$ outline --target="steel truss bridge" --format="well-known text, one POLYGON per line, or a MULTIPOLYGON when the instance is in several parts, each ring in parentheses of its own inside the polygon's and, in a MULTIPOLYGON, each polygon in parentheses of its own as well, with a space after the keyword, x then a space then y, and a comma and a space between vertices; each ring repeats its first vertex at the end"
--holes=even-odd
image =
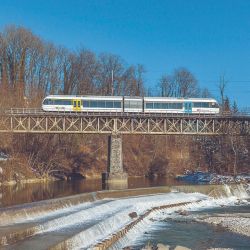
POLYGON ((228 135, 226 134, 250 136, 250 114, 242 113, 235 115, 208 115, 200 114, 196 115, 180 114, 157 114, 135 113, 103 113, 69 112, 65 113, 59 112, 44 112, 38 109, 12 109, 4 112, 0 112, 0 133, 19 133, 54 134, 58 133, 63 134, 107 134, 111 135, 134 134, 169 135, 228 135))

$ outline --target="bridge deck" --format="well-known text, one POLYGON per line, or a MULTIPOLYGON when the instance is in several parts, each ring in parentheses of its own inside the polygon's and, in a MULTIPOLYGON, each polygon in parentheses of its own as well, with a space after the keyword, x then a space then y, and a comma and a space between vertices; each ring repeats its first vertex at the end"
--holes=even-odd
POLYGON ((93 112, 89 113, 83 112, 45 112, 40 109, 12 109, 7 111, 0 113, 0 132, 27 133, 63 133, 68 134, 70 133, 95 134, 168 134, 215 135, 225 134, 240 135, 250 135, 250 115, 239 113, 234 115, 228 114, 228 115, 192 114, 166 114, 132 113, 105 113, 93 112))

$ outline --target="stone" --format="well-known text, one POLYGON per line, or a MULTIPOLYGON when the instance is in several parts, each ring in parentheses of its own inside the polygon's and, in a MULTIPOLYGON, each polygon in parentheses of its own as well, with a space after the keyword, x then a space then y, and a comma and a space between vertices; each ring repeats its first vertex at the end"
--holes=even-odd
POLYGON ((0 167, 0 175, 4 174, 3 173, 3 169, 4 168, 0 167))
POLYGON ((136 212, 133 212, 129 213, 130 218, 132 218, 133 219, 138 217, 137 213, 136 212))
POLYGON ((153 247, 149 242, 146 246, 141 249, 142 250, 153 250, 153 247))
POLYGON ((178 213, 180 215, 185 216, 189 215, 189 212, 185 210, 179 210, 178 213))
POLYGON ((157 250, 169 250, 170 248, 170 246, 159 243, 157 245, 157 250))
POLYGON ((127 183, 128 177, 127 173, 124 172, 123 167, 122 148, 122 138, 115 135, 114 135, 109 136, 108 150, 109 148, 108 159, 108 173, 106 177, 108 182, 122 182, 127 183))
POLYGON ((116 137, 112 135, 109 138, 109 158, 110 156, 109 163, 109 170, 108 172, 113 174, 117 173, 118 174, 123 173, 123 168, 122 149, 122 140, 120 137, 116 137))
POLYGON ((182 246, 177 246, 173 249, 176 250, 190 250, 192 249, 182 246))

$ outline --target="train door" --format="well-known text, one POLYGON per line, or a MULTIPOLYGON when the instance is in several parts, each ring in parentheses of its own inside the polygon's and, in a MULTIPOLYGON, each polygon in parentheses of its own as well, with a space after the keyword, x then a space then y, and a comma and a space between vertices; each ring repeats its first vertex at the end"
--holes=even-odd
POLYGON ((189 114, 192 113, 192 102, 184 102, 184 112, 189 114))
POLYGON ((81 111, 81 100, 79 99, 73 99, 73 111, 81 111))

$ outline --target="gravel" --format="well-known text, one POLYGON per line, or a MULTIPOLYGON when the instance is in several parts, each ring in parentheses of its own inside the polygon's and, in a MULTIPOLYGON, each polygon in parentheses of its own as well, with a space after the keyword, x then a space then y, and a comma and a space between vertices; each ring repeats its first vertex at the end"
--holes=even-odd
POLYGON ((223 227, 235 233, 236 233, 250 237, 250 213, 239 213, 237 214, 226 214, 213 216, 205 218, 202 218, 201 221, 214 225, 222 226, 223 227))

